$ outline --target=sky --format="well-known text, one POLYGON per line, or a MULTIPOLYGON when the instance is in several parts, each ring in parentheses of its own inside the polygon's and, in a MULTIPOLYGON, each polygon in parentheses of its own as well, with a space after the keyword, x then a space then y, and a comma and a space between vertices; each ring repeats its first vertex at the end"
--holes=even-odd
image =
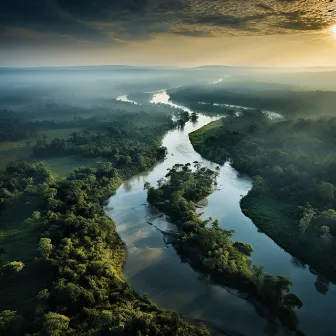
POLYGON ((240 66, 268 66, 272 67, 293 66, 336 66, 336 0, 164 0, 2 0, 0 7, 0 66, 46 66, 114 64, 195 66, 209 64, 240 66))

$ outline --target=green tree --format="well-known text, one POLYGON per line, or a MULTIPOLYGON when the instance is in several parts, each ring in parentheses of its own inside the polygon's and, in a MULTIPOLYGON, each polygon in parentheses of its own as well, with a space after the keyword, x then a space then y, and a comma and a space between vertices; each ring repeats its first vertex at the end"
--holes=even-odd
POLYGON ((39 247, 39 251, 44 260, 45 259, 49 258, 50 255, 52 251, 53 247, 52 243, 50 238, 40 238, 39 247))
POLYGON ((261 292, 264 285, 265 277, 266 274, 263 266, 255 266, 255 264, 252 268, 252 275, 253 281, 255 284, 256 288, 259 293, 261 292))
POLYGON ((279 166, 277 165, 272 168, 272 172, 278 177, 283 174, 283 169, 279 166))
POLYGON ((52 312, 48 312, 44 317, 43 329, 44 331, 47 336, 60 336, 65 334, 65 333, 68 329, 70 321, 69 317, 56 313, 52 312))
POLYGON ((330 228, 327 226, 323 226, 319 229, 321 230, 321 234, 320 237, 323 243, 327 244, 331 244, 333 240, 333 236, 330 233, 330 228))
POLYGON ((262 177, 258 175, 259 176, 255 176, 253 179, 253 181, 254 185, 258 186, 262 186, 264 181, 262 177))
POLYGON ((25 266, 23 262, 19 261, 13 261, 6 263, 3 267, 2 265, 1 272, 3 274, 12 274, 19 273, 24 267, 25 266))
POLYGON ((326 201, 334 201, 334 197, 335 187, 333 184, 322 181, 318 186, 318 191, 322 199, 326 201))
POLYGON ((251 256, 251 255, 253 251, 253 247, 250 245, 246 243, 240 242, 235 242, 233 245, 234 247, 242 253, 247 256, 251 256))
POLYGON ((300 230, 303 234, 306 233, 306 232, 310 225, 314 217, 316 212, 315 209, 314 210, 308 202, 306 206, 307 207, 299 207, 302 211, 303 209, 303 215, 299 222, 299 228, 300 230))
POLYGON ((145 182, 144 186, 144 190, 145 190, 149 191, 151 188, 151 184, 149 182, 145 182))
POLYGON ((16 311, 6 310, 4 310, 0 312, 0 336, 15 335, 20 335, 22 331, 24 321, 22 317, 18 315, 16 311))

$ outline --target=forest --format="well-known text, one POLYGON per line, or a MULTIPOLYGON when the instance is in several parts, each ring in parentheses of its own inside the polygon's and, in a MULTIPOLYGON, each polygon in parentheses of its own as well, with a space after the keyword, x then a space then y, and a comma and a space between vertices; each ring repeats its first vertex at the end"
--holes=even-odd
POLYGON ((191 164, 177 164, 168 171, 165 181, 159 181, 159 187, 155 189, 147 182, 144 186, 148 191, 148 201, 168 215, 177 227, 178 232, 172 241, 179 254, 192 265, 217 282, 247 292, 251 298, 255 297, 269 307, 281 320, 288 327, 295 330, 297 325, 295 310, 302 307, 302 301, 294 294, 290 293, 291 283, 289 278, 267 274, 262 267, 254 266, 249 258, 253 251, 253 247, 243 242, 232 242, 231 238, 235 231, 219 227, 218 220, 210 218, 203 220, 196 212, 197 203, 206 197, 213 191, 218 173, 202 166, 196 161, 193 172, 191 164))
POLYGON ((37 158, 44 158, 61 156, 74 155, 86 157, 99 158, 112 162, 115 167, 131 169, 139 166, 143 169, 148 168, 154 164, 156 160, 163 159, 165 155, 165 148, 160 146, 161 137, 174 125, 169 116, 163 115, 154 115, 145 113, 124 115, 116 117, 114 121, 108 121, 100 122, 96 127, 98 131, 90 131, 86 129, 80 133, 76 132, 71 133, 69 138, 65 139, 59 138, 55 138, 49 141, 45 139, 38 140, 33 147, 33 155, 37 158))
MULTIPOLYGON (((328 293, 329 280, 336 280, 335 240, 336 236, 335 191, 336 184, 334 151, 336 118, 330 117, 319 118, 310 111, 315 99, 333 103, 333 94, 328 92, 308 92, 284 93, 287 89, 277 87, 279 95, 271 94, 272 86, 262 94, 265 84, 246 93, 225 91, 222 84, 197 86, 177 89, 174 78, 142 84, 114 79, 113 96, 123 95, 132 87, 135 91, 126 97, 138 103, 127 103, 111 97, 111 83, 102 78, 90 85, 78 78, 73 83, 70 74, 62 85, 55 81, 45 86, 41 82, 30 87, 23 82, 12 88, 2 87, 0 104, 0 336, 22 335, 49 336, 68 335, 207 336, 213 333, 211 321, 204 317, 204 322, 160 308, 143 291, 135 292, 122 270, 126 262, 127 248, 116 231, 116 225, 104 212, 105 203, 127 179, 143 172, 148 172, 168 156, 177 160, 177 155, 162 145, 163 136, 174 129, 179 137, 204 122, 205 116, 227 116, 189 135, 193 146, 204 157, 221 164, 230 161, 237 170, 253 177, 253 189, 241 202, 242 211, 281 246, 311 266, 313 272, 319 275, 315 285, 320 294, 328 293), (159 103, 148 103, 153 94, 148 91, 159 88, 176 87, 167 91, 175 102, 183 102, 183 109, 159 103), (259 109, 267 109, 282 112, 286 118, 271 120, 259 109), (291 120, 291 112, 296 117, 302 115, 306 109, 315 120, 299 119, 291 120), (257 109, 246 110, 222 104, 250 106, 257 109), (185 106, 193 108, 193 113, 186 112, 185 106)), ((172 245, 178 254, 177 258, 205 282, 230 289, 249 304, 265 325, 277 317, 297 335, 301 335, 301 315, 308 306, 289 278, 269 271, 251 261, 259 247, 235 240, 235 232, 214 218, 201 219, 199 206, 217 187, 218 169, 213 171, 196 162, 172 166, 156 188, 146 182, 149 203, 162 212, 175 229, 164 242, 167 249, 172 245)), ((201 80, 213 80, 213 75, 201 80)))
POLYGON ((268 84, 252 82, 230 82, 214 86, 207 86, 201 85, 188 87, 178 90, 169 90, 171 98, 175 101, 195 109, 218 112, 222 109, 222 113, 225 112, 225 108, 219 108, 215 105, 221 104, 236 105, 276 112, 281 114, 289 118, 304 117, 314 118, 325 115, 335 116, 335 112, 334 107, 336 103, 336 96, 335 91, 311 90, 298 90, 288 85, 280 85, 273 83, 268 84), (207 105, 203 105, 199 103, 210 103, 207 105))
MULTIPOLYGON (((335 133, 336 125, 336 117, 322 117, 314 120, 302 119, 275 121, 269 120, 266 115, 259 111, 246 111, 239 117, 231 116, 224 118, 190 134, 190 138, 194 148, 204 156, 218 163, 230 161, 237 170, 247 174, 253 178, 253 188, 246 197, 240 202, 244 213, 251 218, 258 227, 272 238, 281 246, 330 280, 336 282, 336 261, 335 256, 336 240, 335 192, 336 178, 336 164, 334 150, 336 143, 335 133)), ((322 283, 316 283, 317 290, 325 293, 328 289, 328 281, 322 283)))
POLYGON ((145 295, 139 295, 126 283, 121 271, 126 257, 125 246, 116 232, 114 222, 105 215, 103 208, 105 202, 116 190, 124 180, 152 166, 166 156, 166 149, 161 146, 161 139, 168 130, 176 126, 171 120, 170 111, 161 107, 154 109, 148 108, 146 112, 122 111, 115 108, 90 110, 94 115, 84 109, 68 107, 62 114, 62 107, 54 104, 54 109, 60 112, 57 119, 54 112, 42 114, 43 106, 35 113, 22 113, 4 110, 0 113, 0 142, 5 153, 14 152, 15 146, 25 146, 25 161, 15 160, 7 164, 0 172, 0 211, 1 215, 0 244, 0 335, 34 335, 38 336, 77 335, 177 335, 204 336, 210 333, 200 322, 190 323, 176 313, 159 308, 145 295), (67 160, 70 155, 75 158, 77 167, 63 177, 56 175, 48 166, 61 156, 67 160), (95 158, 90 167, 79 167, 79 157, 95 158))
POLYGON ((35 246, 31 247, 33 254, 24 260, 5 261, 12 251, 2 249, 0 284, 2 298, 7 291, 6 299, 1 301, 0 335, 7 335, 122 335, 208 335, 206 329, 190 325, 177 314, 162 310, 150 302, 146 296, 140 296, 123 280, 122 267, 125 257, 125 248, 115 230, 115 224, 104 213, 102 205, 106 198, 112 194, 121 183, 120 172, 109 162, 102 163, 99 167, 90 169, 84 168, 76 169, 67 179, 59 179, 40 163, 30 164, 18 161, 9 165, 0 177, 0 183, 6 192, 2 197, 2 207, 10 208, 16 200, 35 203, 34 211, 25 220, 23 226, 34 229, 26 234, 35 233, 35 246), (8 292, 16 297, 14 302, 8 292), (26 286, 22 294, 23 282, 26 286))
MULTIPOLYGON (((160 309, 145 296, 140 296, 123 280, 122 267, 125 257, 125 248, 115 230, 115 225, 104 213, 102 205, 105 200, 113 194, 123 179, 147 168, 165 156, 165 149, 160 146, 161 137, 172 125, 170 119, 165 116, 154 118, 143 114, 127 116, 129 124, 118 121, 107 123, 104 134, 92 134, 88 129, 81 134, 73 134, 67 139, 39 140, 33 148, 33 156, 64 155, 70 151, 78 155, 90 155, 104 160, 95 168, 77 168, 66 178, 59 178, 41 163, 12 162, 0 173, 0 210, 4 220, 1 238, 1 267, 0 284, 1 302, 0 335, 20 335, 28 333, 34 335, 157 335, 208 335, 208 331, 202 327, 189 324, 177 314, 160 309), (23 222, 13 229, 12 217, 16 206, 21 206, 21 218, 14 218, 23 222)), ((17 132, 17 138, 28 136, 17 132)))

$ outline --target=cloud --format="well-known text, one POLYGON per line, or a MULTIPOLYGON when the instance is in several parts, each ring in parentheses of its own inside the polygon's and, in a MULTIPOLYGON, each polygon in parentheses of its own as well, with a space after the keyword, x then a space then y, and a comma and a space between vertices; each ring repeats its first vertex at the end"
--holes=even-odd
POLYGON ((62 9, 57 1, 51 0, 10 0, 1 7, 0 16, 0 25, 1 29, 0 36, 0 43, 15 44, 16 41, 21 43, 29 39, 27 35, 34 36, 31 41, 35 42, 39 39, 43 42, 49 41, 78 39, 81 40, 93 40, 97 39, 102 41, 105 37, 104 31, 95 28, 88 22, 81 21, 71 15, 62 9))
POLYGON ((290 30, 309 31, 315 31, 320 30, 327 27, 329 25, 322 19, 324 18, 316 17, 308 17, 300 12, 292 12, 290 13, 283 13, 283 18, 284 19, 279 22, 278 27, 290 30))
POLYGON ((334 4, 320 0, 247 0, 243 1, 229 0, 82 0, 4 0, 0 13, 0 43, 7 44, 21 43, 25 41, 35 43, 47 41, 63 43, 76 41, 80 42, 105 43, 149 39, 160 34, 170 34, 197 37, 209 37, 225 35, 250 35, 283 34, 300 31, 307 32, 320 30, 330 25, 331 19, 327 12, 334 4))
POLYGON ((264 10, 271 11, 273 11, 273 8, 267 5, 268 4, 259 3, 255 5, 257 6, 255 7, 258 7, 264 10))

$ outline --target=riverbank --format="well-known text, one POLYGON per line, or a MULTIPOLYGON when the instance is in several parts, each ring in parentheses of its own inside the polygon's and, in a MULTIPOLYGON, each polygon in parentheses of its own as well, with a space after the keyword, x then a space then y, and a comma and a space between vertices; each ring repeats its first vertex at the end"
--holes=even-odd
POLYGON ((146 182, 145 187, 148 191, 148 201, 169 216, 178 229, 173 245, 183 260, 187 262, 217 283, 247 292, 265 304, 271 311, 277 315, 284 324, 292 330, 296 330, 297 320, 295 313, 295 308, 300 308, 302 304, 295 294, 290 293, 291 282, 288 278, 266 274, 262 268, 252 266, 249 257, 254 249, 245 243, 231 241, 232 231, 220 228, 218 221, 213 219, 203 220, 196 214, 196 204, 207 196, 212 193, 218 173, 201 166, 198 162, 194 162, 195 171, 191 171, 190 164, 177 164, 168 171, 165 182, 160 182, 157 190, 146 182))
MULTIPOLYGON (((13 230, 10 236, 0 229, 0 238, 9 240, 18 233, 17 243, 24 243, 24 248, 10 250, 6 244, 1 251, 0 295, 7 300, 1 300, 0 325, 0 334, 13 335, 30 333, 39 334, 47 334, 54 333, 80 336, 90 333, 100 334, 108 332, 134 335, 138 333, 147 334, 159 333, 172 336, 181 334, 186 335, 209 336, 206 327, 190 325, 177 313, 159 308, 145 295, 140 295, 125 281, 123 273, 126 257, 126 246, 116 231, 116 225, 104 212, 103 205, 116 191, 125 180, 152 167, 165 157, 166 151, 161 145, 162 137, 174 126, 168 117, 167 122, 160 123, 153 120, 150 126, 141 128, 141 132, 137 132, 132 124, 127 128, 129 138, 127 145, 125 137, 118 140, 120 145, 125 145, 121 154, 99 163, 96 168, 77 168, 64 178, 58 177, 41 163, 13 162, 0 174, 0 182, 2 190, 0 207, 13 210, 20 205, 19 200, 30 205, 21 221, 28 234, 22 238, 22 232, 13 230), (40 271, 48 277, 47 281, 40 275, 40 271), (3 273, 8 269, 13 271, 9 274, 3 273), (146 147, 142 138, 146 137, 146 147), (29 300, 29 310, 26 304, 29 300)), ((105 139, 105 147, 114 145, 115 133, 105 139)), ((91 153, 100 158, 100 153, 91 153)))
MULTIPOLYGON (((261 171, 261 166, 253 162, 254 155, 258 155, 256 147, 261 152, 260 145, 257 138, 246 135, 242 129, 247 123, 243 120, 239 126, 240 120, 236 118, 232 125, 225 128, 226 123, 216 122, 190 134, 190 139, 195 149, 207 158, 219 163, 224 163, 227 159, 232 159, 232 166, 239 171, 250 175, 261 174, 255 180, 251 191, 241 201, 241 206, 244 214, 251 218, 258 228, 267 234, 280 246, 334 282, 336 281, 336 265, 333 258, 329 258, 331 245, 319 243, 320 235, 317 228, 324 224, 320 224, 323 210, 315 210, 315 222, 302 233, 299 228, 300 216, 300 206, 304 207, 305 203, 301 197, 297 198, 291 194, 286 196, 285 188, 290 188, 278 182, 285 180, 285 172, 289 164, 292 163, 292 171, 286 173, 297 174, 291 177, 293 187, 299 189, 295 192, 303 194, 304 182, 293 164, 297 164, 294 157, 291 162, 282 162, 273 158, 273 167, 265 165, 265 169, 261 171), (230 133, 230 128, 236 130, 236 134, 230 133), (212 142, 208 142, 211 136, 212 142), (215 142, 220 140, 221 144, 215 142), (288 203, 288 198, 292 199, 288 203)), ((307 201, 317 205, 314 199, 314 186, 309 185, 310 193, 305 194, 307 201)), ((291 161, 290 157, 282 149, 283 161, 291 161)), ((275 150, 268 152, 269 157, 275 154, 275 150)))
POLYGON ((300 243, 299 239, 293 241, 291 234, 291 225, 295 225, 293 217, 287 215, 292 213, 292 210, 290 206, 282 203, 275 199, 270 195, 266 193, 260 193, 254 188, 246 196, 241 199, 241 207, 243 214, 253 221, 260 231, 266 234, 278 245, 286 251, 297 258, 300 264, 303 265, 308 264, 311 272, 319 276, 326 277, 326 282, 327 284, 329 279, 331 282, 336 283, 336 278, 334 270, 330 268, 329 264, 323 262, 320 257, 316 256, 311 248, 312 241, 310 245, 306 240, 300 243))
MULTIPOLYGON (((281 328, 279 324, 270 323, 249 301, 241 299, 230 293, 224 288, 217 286, 193 269, 178 256, 173 248, 163 240, 162 233, 146 222, 149 221, 162 230, 167 232, 174 231, 174 226, 164 218, 156 217, 161 214, 146 202, 146 192, 142 187, 147 181, 154 185, 165 175, 166 169, 170 168, 176 163, 185 163, 197 161, 213 170, 217 165, 201 156, 194 150, 189 140, 190 133, 218 119, 200 114, 197 123, 187 123, 184 128, 168 132, 163 140, 163 146, 167 147, 168 154, 165 160, 145 173, 130 179, 116 191, 116 195, 110 199, 108 214, 117 224, 117 231, 128 247, 128 257, 124 270, 125 277, 138 293, 147 293, 159 306, 179 312, 183 315, 198 318, 225 329, 227 326, 245 335, 254 336, 292 335, 281 328)), ((272 274, 280 274, 291 278, 294 284, 293 292, 301 298, 305 305, 298 311, 300 328, 309 334, 320 336, 334 333, 334 322, 333 309, 336 292, 336 288, 330 284, 328 293, 322 295, 315 288, 322 281, 276 244, 267 236, 259 231, 251 220, 244 216, 239 205, 242 196, 245 196, 252 187, 251 180, 238 172, 227 163, 221 166, 217 189, 208 198, 208 203, 199 212, 205 213, 201 216, 204 220, 209 217, 218 218, 221 227, 235 229, 234 240, 246 241, 256 248, 251 257, 255 264, 264 266, 266 271, 272 274)), ((158 94, 156 100, 167 99, 166 95, 158 94)))

